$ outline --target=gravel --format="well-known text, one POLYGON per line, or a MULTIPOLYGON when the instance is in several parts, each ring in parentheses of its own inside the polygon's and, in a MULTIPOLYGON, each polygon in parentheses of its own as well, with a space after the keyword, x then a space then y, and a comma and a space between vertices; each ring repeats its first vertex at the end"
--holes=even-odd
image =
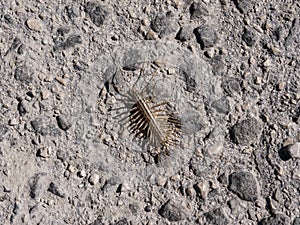
POLYGON ((133 0, 129 1, 31 1, 1 1, 0 10, 0 224, 174 224, 299 224, 299 191, 300 171, 299 166, 300 86, 299 1, 209 0, 198 0, 142 1, 133 0), (176 134, 176 144, 163 148, 152 146, 148 139, 139 139, 129 131, 126 120, 130 108, 137 100, 132 98, 132 93, 137 93, 142 98, 149 98, 147 104, 169 102, 164 106, 177 117, 181 131, 176 134))

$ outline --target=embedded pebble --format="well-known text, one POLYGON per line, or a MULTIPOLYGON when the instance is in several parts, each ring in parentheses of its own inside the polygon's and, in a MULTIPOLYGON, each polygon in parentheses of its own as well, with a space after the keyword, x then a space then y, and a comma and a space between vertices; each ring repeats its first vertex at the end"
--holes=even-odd
POLYGON ((69 122, 65 116, 59 115, 61 116, 57 116, 57 123, 60 129, 63 129, 61 130, 67 131, 72 125, 72 123, 70 121, 69 122))
POLYGON ((256 42, 257 37, 256 36, 253 30, 247 29, 248 28, 244 29, 244 32, 242 36, 242 40, 250 47, 254 46, 254 45, 256 42))
POLYGON ((204 214, 208 223, 206 224, 223 225, 227 225, 229 223, 229 219, 228 221, 227 216, 221 208, 218 208, 204 214))
POLYGON ((233 127, 231 131, 232 137, 236 143, 240 144, 244 146, 250 145, 252 143, 259 141, 262 129, 260 122, 256 119, 255 118, 251 118, 242 121, 233 126, 233 127))
POLYGON ((78 173, 78 177, 83 178, 87 176, 87 174, 85 170, 80 170, 78 173))
POLYGON ((290 157, 296 159, 296 158, 300 158, 300 142, 297 142, 291 145, 287 148, 287 151, 290 157))
POLYGON ((37 156, 44 158, 49 158, 51 153, 51 147, 41 147, 43 148, 39 148, 37 151, 37 156))
POLYGON ((70 164, 69 164, 67 169, 70 173, 74 173, 76 171, 76 167, 70 164))
POLYGON ((190 9, 191 19, 195 19, 200 18, 203 16, 205 16, 209 15, 209 12, 207 7, 203 2, 199 1, 200 2, 193 2, 195 3, 191 4, 190 9))
POLYGON ((259 194, 258 183, 256 179, 252 173, 248 172, 240 171, 242 172, 236 172, 230 175, 229 178, 229 189, 233 192, 237 194, 241 199, 248 201, 252 201, 252 202, 258 199, 259 194))
POLYGON ((165 36, 171 34, 171 33, 176 31, 177 27, 177 25, 172 17, 172 15, 166 15, 162 13, 158 13, 154 19, 151 23, 151 28, 161 36, 165 36))
POLYGON ((90 184, 94 185, 98 183, 100 178, 100 176, 99 175, 94 173, 95 174, 92 174, 89 178, 89 180, 90 184))
POLYGON ((209 192, 209 188, 210 189, 208 181, 202 181, 204 182, 199 182, 195 185, 195 189, 196 191, 199 195, 200 196, 204 199, 206 199, 209 192))
POLYGON ((280 91, 281 91, 285 88, 286 84, 285 82, 281 82, 277 85, 277 89, 280 91))
POLYGON ((66 196, 65 194, 56 183, 52 182, 49 184, 48 191, 57 196, 63 198, 66 196))
POLYGON ((185 26, 181 28, 177 34, 177 39, 181 41, 186 41, 192 39, 193 35, 192 31, 192 27, 190 26, 185 26))
POLYGON ((218 39, 217 33, 213 27, 207 25, 203 25, 198 27, 194 30, 194 33, 196 37, 197 41, 201 46, 202 49, 212 47, 215 45, 218 39))
POLYGON ((97 4, 93 2, 87 2, 85 6, 85 10, 89 16, 91 20, 95 25, 99 27, 103 25, 108 15, 108 12, 103 5, 97 4))
POLYGON ((230 111, 230 103, 227 97, 225 97, 225 96, 217 100, 212 103, 212 107, 215 108, 218 113, 226 114, 227 115, 230 111))
POLYGON ((180 221, 185 219, 188 218, 188 217, 190 213, 188 209, 184 206, 181 204, 183 203, 182 201, 169 199, 159 210, 159 214, 165 218, 166 218, 171 222, 176 221, 180 221))
POLYGON ((39 19, 31 18, 26 21, 26 25, 32 30, 36 31, 40 31, 42 27, 42 23, 39 19))

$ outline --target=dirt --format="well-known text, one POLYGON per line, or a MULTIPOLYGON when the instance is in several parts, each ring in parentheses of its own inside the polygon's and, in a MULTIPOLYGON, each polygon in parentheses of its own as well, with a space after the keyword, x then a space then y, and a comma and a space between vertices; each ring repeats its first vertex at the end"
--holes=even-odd
MULTIPOLYGON (((284 224, 298 225, 300 220, 300 28, 299 22, 300 6, 299 1, 212 0, 184 1, 179 0, 155 1, 31 1, 0 1, 0 62, 0 224, 88 224, 92 225, 109 224, 223 224, 284 224), (164 110, 174 115, 176 130, 173 143, 161 142, 153 144, 148 135, 141 139, 128 127, 128 122, 135 123, 133 119, 128 117, 134 105, 140 104, 139 98, 151 105, 167 102, 164 110)), ((161 125, 165 123, 173 125, 169 120, 155 116, 154 121, 161 125)), ((163 137, 170 138, 173 134, 165 133, 163 137)))

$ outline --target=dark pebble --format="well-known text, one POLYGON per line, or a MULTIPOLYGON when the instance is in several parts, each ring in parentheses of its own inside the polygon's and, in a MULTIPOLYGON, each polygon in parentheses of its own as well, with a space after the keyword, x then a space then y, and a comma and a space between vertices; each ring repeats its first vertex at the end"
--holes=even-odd
POLYGON ((129 225, 129 224, 126 218, 124 218, 120 220, 113 224, 116 225, 129 225))
POLYGON ((208 10, 206 6, 203 2, 199 1, 201 2, 194 2, 190 7, 190 11, 191 17, 192 19, 201 18, 202 16, 206 16, 210 14, 209 13, 208 10))
POLYGON ((226 114, 227 115, 230 111, 230 103, 227 97, 222 97, 222 98, 212 103, 212 107, 215 108, 218 113, 226 114))
POLYGON ((225 65, 224 61, 223 60, 222 56, 218 55, 217 55, 213 57, 209 62, 212 67, 213 71, 214 74, 218 75, 222 72, 224 71, 225 65))
POLYGON ((227 78, 223 81, 222 86, 223 90, 228 94, 231 96, 233 96, 240 93, 241 89, 240 84, 240 82, 238 78, 233 78, 233 77, 231 78, 227 78))
POLYGON ((231 136, 232 138, 235 142, 244 146, 247 146, 251 144, 259 141, 262 129, 260 122, 256 119, 254 118, 252 118, 244 120, 242 122, 235 124, 231 130, 231 136))
POLYGON ((65 131, 66 131, 72 126, 71 122, 67 120, 64 116, 61 115, 56 117, 58 126, 59 126, 59 128, 65 131))
POLYGON ((61 135, 61 133, 59 129, 57 128, 55 124, 53 124, 49 117, 45 118, 38 118, 30 122, 31 125, 35 132, 44 136, 45 135, 57 136, 61 135))
POLYGON ((61 27, 57 29, 57 33, 62 36, 63 36, 69 33, 70 32, 70 28, 66 27, 61 27))
POLYGON ((91 20, 95 25, 99 27, 103 24, 105 20, 108 15, 108 13, 106 9, 104 7, 93 2, 87 2, 87 4, 85 6, 85 10, 90 17, 91 20))
POLYGON ((21 44, 18 49, 17 52, 17 53, 21 55, 25 53, 26 45, 25 44, 21 44))
POLYGON ((129 203, 129 208, 132 213, 132 214, 137 215, 138 211, 139 211, 139 207, 137 203, 131 203, 130 205, 129 203))
POLYGON ((24 104, 24 101, 20 101, 17 106, 18 111, 20 116, 24 116, 27 112, 26 108, 24 104))
POLYGON ((17 66, 14 72, 14 77, 15 79, 24 83, 30 83, 32 80, 32 78, 30 74, 29 73, 27 66, 23 65, 19 66, 17 66))
POLYGON ((71 35, 71 37, 70 35, 66 41, 65 41, 64 45, 64 49, 71 48, 71 47, 75 47, 76 44, 81 44, 82 42, 82 37, 79 35, 71 35))
POLYGON ((224 185, 228 185, 228 179, 225 173, 224 173, 220 175, 217 179, 220 183, 224 185))
POLYGON ((115 186, 120 183, 120 179, 117 177, 113 177, 111 178, 106 180, 102 188, 102 189, 104 192, 108 190, 113 186, 115 186))
POLYGON ((9 50, 9 51, 13 51, 19 47, 22 43, 20 39, 17 37, 16 37, 13 42, 9 50))
POLYGON ((171 14, 170 13, 164 14, 161 13, 157 14, 153 21, 151 23, 151 28, 156 32, 162 37, 162 36, 171 34, 171 33, 176 31, 177 27, 175 27, 174 19, 173 19, 171 14))
POLYGON ((258 189, 258 184, 256 179, 252 173, 248 172, 242 172, 244 171, 240 172, 236 172, 230 175, 229 178, 229 189, 236 194, 242 199, 248 201, 252 201, 252 202, 258 199, 258 194, 259 196, 258 189))
POLYGON ((182 27, 176 36, 176 40, 177 39, 181 41, 186 41, 192 39, 193 35, 192 28, 189 26, 184 26, 186 27, 182 27))
POLYGON ((217 209, 216 209, 212 211, 208 212, 204 214, 208 223, 209 224, 220 225, 224 225, 228 224, 228 220, 225 215, 223 211, 219 208, 217 209))
POLYGON ((218 39, 217 34, 217 33, 213 27, 205 25, 201 26, 200 26, 195 29, 194 28, 194 33, 196 37, 197 41, 201 46, 202 49, 210 47, 213 47, 216 43, 218 39))
POLYGON ((178 201, 178 202, 175 201, 170 199, 159 209, 159 213, 162 217, 166 218, 170 221, 179 221, 188 218, 189 214, 188 210, 180 204, 182 203, 178 201))
POLYGON ((57 41, 54 46, 54 49, 55 51, 60 50, 65 50, 70 48, 74 48, 77 44, 81 44, 82 42, 82 37, 79 35, 70 35, 65 42, 57 41))
POLYGON ((65 195, 55 183, 51 182, 49 185, 48 191, 57 196, 63 198, 65 197, 65 195))
POLYGON ((29 185, 30 189, 30 197, 34 199, 37 199, 41 197, 43 193, 46 189, 45 183, 43 179, 46 175, 46 173, 40 173, 31 178, 29 185))
POLYGON ((5 21, 10 24, 13 24, 14 22, 14 21, 13 17, 9 14, 5 14, 4 17, 5 21))
POLYGON ((252 8, 253 10, 254 2, 251 0, 234 0, 234 2, 237 8, 240 12, 244 14, 248 13, 252 8))
POLYGON ((251 47, 254 46, 255 43, 257 38, 256 37, 255 33, 253 33, 255 32, 251 30, 246 28, 245 30, 244 28, 244 32, 242 36, 242 40, 249 46, 251 47))
POLYGON ((258 223, 258 225, 287 225, 289 224, 289 220, 285 215, 281 214, 276 214, 267 218, 265 218, 258 223))

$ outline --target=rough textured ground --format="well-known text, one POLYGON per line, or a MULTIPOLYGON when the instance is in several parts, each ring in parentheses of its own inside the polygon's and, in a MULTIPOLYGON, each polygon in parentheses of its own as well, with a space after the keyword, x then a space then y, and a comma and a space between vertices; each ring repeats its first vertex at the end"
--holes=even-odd
POLYGON ((0 224, 88 224, 92 225, 109 224, 121 225, 130 224, 223 224, 300 225, 300 23, 300 3, 296 0, 237 0, 97 1, 92 2, 67 0, 55 1, 8 1, 0 0, 0 47, 1 67, 0 90, 0 224), (157 102, 167 100, 175 108, 182 125, 182 133, 178 140, 180 144, 170 147, 168 152, 153 152, 153 148, 141 145, 120 122, 126 107, 126 94, 133 89, 143 96, 152 96, 157 102))

